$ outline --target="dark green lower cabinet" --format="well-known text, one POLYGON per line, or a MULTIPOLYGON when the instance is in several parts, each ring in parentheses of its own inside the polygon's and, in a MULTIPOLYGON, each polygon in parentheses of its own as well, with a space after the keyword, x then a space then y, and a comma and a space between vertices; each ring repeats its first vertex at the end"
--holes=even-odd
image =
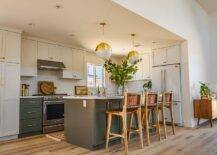
MULTIPOLYGON (((88 149, 93 150, 101 148, 105 146, 106 128, 107 121, 106 114, 107 104, 108 100, 95 100, 91 99, 87 100, 77 99, 74 99, 70 100, 66 100, 65 103, 65 133, 66 141, 72 144, 83 147, 88 149)), ((120 118, 116 117, 113 118, 112 127, 112 132, 119 133, 120 133, 121 129, 121 123, 120 118)), ((119 107, 120 100, 114 100, 112 104, 112 106, 119 107)), ((118 139, 114 140, 114 142, 120 140, 118 139)), ((115 107, 111 107, 109 108, 113 108, 115 107)))
POLYGON ((21 99, 20 100, 20 122, 19 137, 24 137, 32 135, 41 134, 42 132, 42 109, 43 99, 41 98, 23 98, 21 99))

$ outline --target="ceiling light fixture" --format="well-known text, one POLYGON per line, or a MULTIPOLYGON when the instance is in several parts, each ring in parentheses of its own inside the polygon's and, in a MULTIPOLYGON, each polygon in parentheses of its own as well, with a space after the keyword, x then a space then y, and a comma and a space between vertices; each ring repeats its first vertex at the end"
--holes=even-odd
POLYGON ((63 7, 59 4, 56 4, 55 7, 57 9, 61 9, 63 7))
POLYGON ((109 58, 110 58, 112 50, 111 46, 107 43, 104 41, 104 27, 107 25, 105 24, 107 23, 103 22, 99 24, 101 25, 99 26, 102 26, 102 31, 103 41, 97 45, 95 50, 97 55, 102 58, 108 59, 109 58))
POLYGON ((134 50, 135 45, 134 44, 134 40, 135 34, 131 34, 132 42, 132 50, 130 51, 129 52, 127 56, 129 60, 130 63, 133 64, 134 64, 138 61, 140 61, 140 56, 138 51, 134 50))
POLYGON ((35 24, 33 23, 29 23, 28 26, 33 27, 35 27, 35 24))

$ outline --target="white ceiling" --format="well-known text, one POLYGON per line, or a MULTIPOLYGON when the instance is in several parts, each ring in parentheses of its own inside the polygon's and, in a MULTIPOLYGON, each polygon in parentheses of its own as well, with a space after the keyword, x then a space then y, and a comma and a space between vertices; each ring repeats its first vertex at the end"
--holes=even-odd
POLYGON ((0 0, 0 25, 7 26, 24 30, 25 34, 67 44, 92 50, 94 50, 97 43, 99 43, 102 39, 101 30, 98 24, 103 21, 104 21, 108 24, 105 29, 105 40, 112 46, 114 55, 115 54, 121 55, 125 53, 132 48, 131 42, 130 33, 136 33, 135 44, 139 44, 144 45, 136 49, 143 52, 151 48, 153 40, 161 44, 181 41, 181 38, 166 30, 133 13, 108 0, 0 0), (60 9, 55 8, 56 5, 61 5, 60 9), (33 23, 33 26, 29 26, 28 23, 33 23), (69 34, 73 34, 74 36, 69 36, 69 34))
POLYGON ((217 0, 197 0, 202 7, 203 7, 206 12, 211 13, 217 11, 217 0))

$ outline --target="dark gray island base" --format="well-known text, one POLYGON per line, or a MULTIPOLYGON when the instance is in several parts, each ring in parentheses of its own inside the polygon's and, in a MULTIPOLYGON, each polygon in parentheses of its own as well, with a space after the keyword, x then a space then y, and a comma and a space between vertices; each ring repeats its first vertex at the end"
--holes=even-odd
MULTIPOLYGON (((109 103, 109 108, 120 108, 120 104, 122 100, 123 97, 119 96, 120 97, 108 98, 102 97, 90 98, 80 97, 82 98, 74 97, 69 97, 65 98, 65 133, 66 141, 69 143, 92 150, 98 149, 103 147, 105 143, 106 127, 106 110, 108 107, 108 101, 109 103)), ((120 120, 118 117, 115 119, 113 119, 112 126, 113 132, 120 132, 120 120)))

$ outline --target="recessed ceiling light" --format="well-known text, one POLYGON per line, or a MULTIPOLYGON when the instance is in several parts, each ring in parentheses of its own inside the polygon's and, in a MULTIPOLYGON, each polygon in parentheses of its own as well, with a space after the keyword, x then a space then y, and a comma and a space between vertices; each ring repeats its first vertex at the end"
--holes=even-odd
POLYGON ((33 27, 35 27, 35 24, 33 23, 29 23, 28 26, 33 27))
POLYGON ((56 4, 55 7, 57 9, 61 9, 62 7, 62 5, 58 4, 56 4))
POLYGON ((69 34, 69 37, 74 37, 76 35, 72 34, 69 34))
POLYGON ((144 46, 140 44, 136 44, 136 45, 133 46, 135 47, 139 47, 144 46))

